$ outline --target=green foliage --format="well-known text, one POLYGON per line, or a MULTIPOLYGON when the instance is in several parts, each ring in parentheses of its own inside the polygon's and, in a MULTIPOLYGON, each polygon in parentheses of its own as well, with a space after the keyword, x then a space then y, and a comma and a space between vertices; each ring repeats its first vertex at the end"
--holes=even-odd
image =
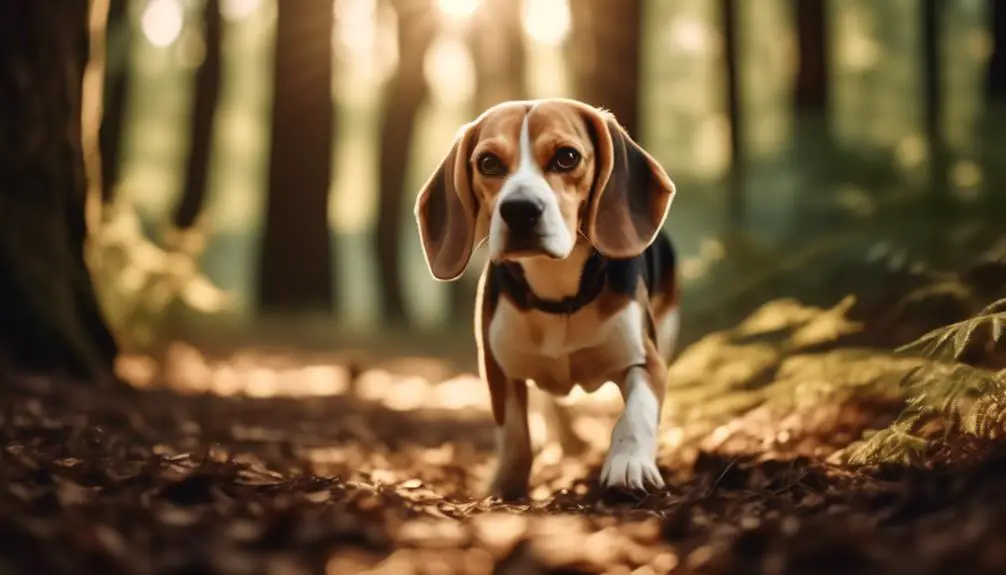
POLYGON ((996 343, 1001 339, 1006 323, 1006 297, 989 304, 973 317, 931 331, 914 341, 897 349, 901 352, 916 352, 938 361, 949 361, 958 360, 981 329, 986 328, 992 344, 996 343))
POLYGON ((691 445, 710 450, 772 452, 782 436, 796 442, 812 436, 818 443, 851 424, 854 433, 867 428, 859 440, 847 445, 836 444, 829 461, 857 465, 892 463, 915 465, 933 461, 933 456, 953 452, 955 446, 1000 437, 1006 432, 1006 371, 1002 356, 992 357, 1006 330, 1006 299, 997 299, 1006 269, 1006 241, 980 257, 963 274, 926 270, 895 304, 876 308, 879 318, 861 317, 861 322, 846 317, 855 302, 850 297, 829 310, 811 307, 786 299, 768 302, 737 327, 709 335, 682 352, 670 369, 665 410, 668 434, 676 445, 691 445), (894 350, 858 346, 873 328, 903 330, 931 324, 935 313, 968 318, 937 328, 894 350), (894 414, 894 422, 880 428, 894 414))
POLYGON ((899 356, 888 351, 857 347, 848 340, 861 332, 862 325, 845 316, 856 301, 849 296, 830 309, 806 306, 794 300, 784 299, 768 302, 735 328, 711 334, 684 350, 670 368, 665 407, 666 431, 676 445, 688 444, 707 449, 722 450, 727 442, 750 447, 770 444, 782 433, 791 438, 832 426, 845 405, 863 401, 893 402, 897 400, 901 378, 922 361, 916 358, 899 356))
POLYGON ((106 320, 124 351, 140 351, 155 342, 173 305, 177 303, 199 312, 212 313, 226 309, 231 303, 231 297, 217 288, 200 270, 199 259, 205 246, 205 229, 199 221, 192 229, 180 230, 167 225, 162 226, 161 245, 149 238, 143 231, 139 215, 128 201, 121 199, 110 205, 104 206, 100 225, 91 231, 86 250, 86 258, 106 320))
POLYGON ((1001 436, 1006 428, 1006 369, 997 372, 963 363, 959 361, 966 352, 983 339, 987 348, 992 348, 1001 340, 1006 322, 1006 298, 991 303, 970 318, 935 329, 897 350, 901 353, 921 355, 929 360, 907 373, 901 385, 907 403, 904 411, 889 428, 864 436, 862 441, 849 445, 842 458, 851 464, 874 464, 884 462, 918 463, 927 451, 936 446, 932 439, 919 435, 919 427, 934 420, 939 421, 948 436, 958 433, 982 439, 991 439, 1001 436))
POLYGON ((899 463, 905 465, 916 465, 920 464, 931 447, 930 441, 912 434, 912 428, 916 421, 917 417, 902 417, 887 428, 883 429, 864 432, 862 441, 856 443, 844 452, 840 458, 852 465, 868 465, 882 462, 887 463, 899 463))

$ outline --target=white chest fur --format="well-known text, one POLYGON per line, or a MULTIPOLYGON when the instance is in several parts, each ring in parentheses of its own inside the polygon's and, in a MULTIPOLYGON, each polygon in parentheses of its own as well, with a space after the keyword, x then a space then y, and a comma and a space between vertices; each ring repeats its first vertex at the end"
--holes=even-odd
POLYGON ((645 361, 644 331, 645 327, 644 311, 638 303, 632 302, 614 314, 603 317, 595 306, 588 306, 571 315, 547 314, 539 311, 523 312, 502 297, 487 331, 489 349, 504 373, 510 379, 531 379, 541 388, 554 394, 565 395, 578 383, 587 392, 595 391, 598 387, 632 365, 643 365, 645 361))

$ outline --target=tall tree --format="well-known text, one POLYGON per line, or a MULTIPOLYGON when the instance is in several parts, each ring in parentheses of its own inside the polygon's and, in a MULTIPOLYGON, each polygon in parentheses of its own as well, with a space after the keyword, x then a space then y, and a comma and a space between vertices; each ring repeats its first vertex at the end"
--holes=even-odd
POLYGON ((174 214, 174 224, 181 229, 192 227, 203 206, 206 191, 211 155, 214 118, 218 103, 221 71, 221 57, 222 23, 219 0, 204 0, 203 24, 205 55, 195 74, 195 93, 191 121, 190 144, 187 160, 183 194, 174 214))
POLYGON ((91 381, 110 377, 117 348, 101 314, 83 255, 86 232, 84 213, 86 187, 81 140, 81 91, 88 46, 88 3, 59 0, 33 0, 29 2, 0 2, 0 151, 0 278, 0 354, 20 369, 62 372, 91 381))
POLYGON ((570 51, 574 75, 574 89, 577 97, 593 105, 605 108, 613 112, 623 126, 633 135, 637 135, 639 124, 639 89, 642 10, 643 0, 594 0, 590 1, 572 0, 570 6, 572 23, 570 51))
POLYGON ((827 106, 828 86, 828 74, 826 8, 824 0, 790 0, 795 21, 797 44, 797 51, 799 57, 794 89, 794 103, 799 110, 823 112, 827 106))
POLYGON ((468 30, 468 43, 474 62, 476 76, 474 106, 475 115, 494 104, 508 100, 527 98, 526 69, 526 55, 521 17, 521 3, 509 0, 484 0, 479 7, 468 30))
MULTIPOLYGON (((503 101, 524 99, 528 98, 527 83, 527 62, 521 14, 521 3, 508 0, 484 0, 479 6, 467 31, 467 43, 474 62, 475 76, 475 91, 471 116, 473 118, 489 107, 503 101)), ((475 282, 462 280, 450 284, 450 306, 453 318, 460 325, 470 325, 475 293, 475 282)))
POLYGON ((109 0, 107 31, 106 73, 104 83, 104 105, 99 135, 101 152, 102 200, 107 203, 113 199, 114 191, 120 179, 123 124, 128 95, 129 75, 129 55, 133 46, 133 34, 128 10, 129 0, 109 0))
POLYGON ((382 310, 386 324, 404 324, 408 321, 403 294, 400 251, 406 171, 411 160, 411 150, 416 121, 420 108, 427 100, 429 95, 423 71, 423 62, 437 32, 437 19, 431 16, 434 7, 432 0, 392 0, 391 4, 397 16, 399 57, 397 70, 386 86, 381 111, 379 175, 379 200, 377 230, 375 240, 378 257, 380 285, 383 302, 382 310))
POLYGON ((259 302, 262 312, 330 310, 333 302, 332 259, 327 209, 332 172, 333 130, 334 114, 331 90, 333 73, 332 37, 334 22, 332 0, 285 0, 277 3, 274 86, 269 185, 261 256, 259 302))
POLYGON ((989 67, 988 80, 988 89, 991 97, 1001 101, 1006 99, 1006 5, 999 0, 988 0, 991 23, 991 31, 994 47, 989 67))

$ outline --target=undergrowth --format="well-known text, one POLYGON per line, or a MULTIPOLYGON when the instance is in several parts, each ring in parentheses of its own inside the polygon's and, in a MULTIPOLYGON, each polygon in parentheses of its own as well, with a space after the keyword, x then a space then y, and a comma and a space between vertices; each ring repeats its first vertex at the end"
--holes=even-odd
MULTIPOLYGON (((957 436, 989 441, 1001 437, 1006 429, 1006 371, 996 353, 1006 331, 1006 298, 999 298, 982 306, 968 318, 936 328, 895 350, 899 354, 923 358, 924 362, 908 371, 900 384, 906 406, 895 422, 887 428, 869 433, 845 450, 844 459, 853 464, 874 464, 886 462, 920 463, 936 447, 949 444, 957 436)), ((960 275, 945 274, 936 287, 928 285, 913 291, 905 299, 924 299, 928 294, 953 292, 959 299, 974 301, 979 293, 1002 293, 1003 285, 995 279, 992 286, 975 286, 963 276, 978 276, 974 271, 991 266, 1006 268, 1006 241, 1001 241, 981 257, 968 271, 960 275)))
POLYGON ((954 440, 991 440, 1006 433, 1006 356, 998 347, 1006 333, 1006 300, 1003 296, 1003 280, 1006 276, 1006 242, 998 243, 961 272, 917 270, 890 293, 895 301, 861 306, 850 296, 831 308, 818 308, 787 299, 768 302, 735 328, 713 333, 686 349, 670 368, 665 409, 670 450, 687 444, 709 451, 759 450, 765 454, 787 452, 786 444, 810 436, 833 447, 829 461, 857 465, 888 463, 921 464, 932 461, 936 452, 974 443, 954 440), (941 318, 963 317, 967 318, 929 330, 941 318), (889 343, 905 336, 917 338, 893 350, 889 343), (844 424, 848 439, 833 438, 844 424))
POLYGON ((140 351, 156 340, 173 305, 180 304, 202 313, 213 313, 226 309, 231 303, 231 296, 217 288, 201 269, 199 260, 206 243, 206 232, 199 222, 190 229, 181 230, 165 225, 156 241, 144 232, 139 215, 128 200, 121 199, 104 207, 100 225, 91 230, 87 248, 87 262, 91 271, 97 295, 109 325, 123 350, 140 351))

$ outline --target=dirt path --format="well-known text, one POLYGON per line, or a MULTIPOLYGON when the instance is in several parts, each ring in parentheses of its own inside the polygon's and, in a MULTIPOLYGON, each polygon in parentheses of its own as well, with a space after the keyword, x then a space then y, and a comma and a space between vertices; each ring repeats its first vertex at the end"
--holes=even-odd
MULTIPOLYGON (((669 488, 643 499, 601 496, 596 487, 601 445, 581 459, 557 457, 554 450, 540 453, 533 480, 539 486, 532 501, 507 506, 476 496, 491 461, 491 425, 484 408, 388 408, 387 402, 344 395, 324 398, 262 398, 190 397, 162 391, 131 393, 69 392, 56 381, 28 380, 5 386, 0 419, 0 573, 491 573, 850 573, 977 573, 1006 568, 1006 455, 989 454, 982 463, 928 471, 895 468, 859 473, 827 465, 820 457, 788 456, 761 462, 758 454, 666 453, 660 461, 669 488)), ((611 410, 597 404, 580 410, 581 429, 606 432, 611 410)))
MULTIPOLYGON (((603 393, 577 399, 575 429, 590 445, 585 456, 563 456, 555 446, 543 443, 532 472, 532 498, 509 506, 480 496, 492 462, 492 428, 484 384, 434 361, 413 359, 365 367, 301 353, 276 357, 251 349, 209 361, 191 348, 175 347, 161 376, 171 390, 151 388, 149 365, 137 359, 123 367, 147 391, 101 391, 66 382, 0 375, 0 574, 11 573, 388 573, 537 573, 938 574, 1006 573, 1006 445, 954 437, 911 450, 920 466, 894 465, 854 467, 842 462, 850 443, 891 423, 904 406, 898 383, 916 362, 882 351, 974 311, 970 302, 1002 289, 1006 257, 979 265, 960 280, 994 286, 993 291, 967 287, 968 301, 953 298, 963 289, 940 274, 929 284, 906 272, 888 283, 894 296, 830 309, 811 309, 787 300, 771 302, 732 330, 709 334, 687 348, 672 366, 659 463, 668 487, 641 499, 598 492, 597 477, 619 400, 603 393), (919 287, 925 297, 902 296, 919 287)), ((1001 353, 984 367, 1006 367, 1001 353)), ((901 461, 903 453, 886 452, 879 459, 901 461)))

